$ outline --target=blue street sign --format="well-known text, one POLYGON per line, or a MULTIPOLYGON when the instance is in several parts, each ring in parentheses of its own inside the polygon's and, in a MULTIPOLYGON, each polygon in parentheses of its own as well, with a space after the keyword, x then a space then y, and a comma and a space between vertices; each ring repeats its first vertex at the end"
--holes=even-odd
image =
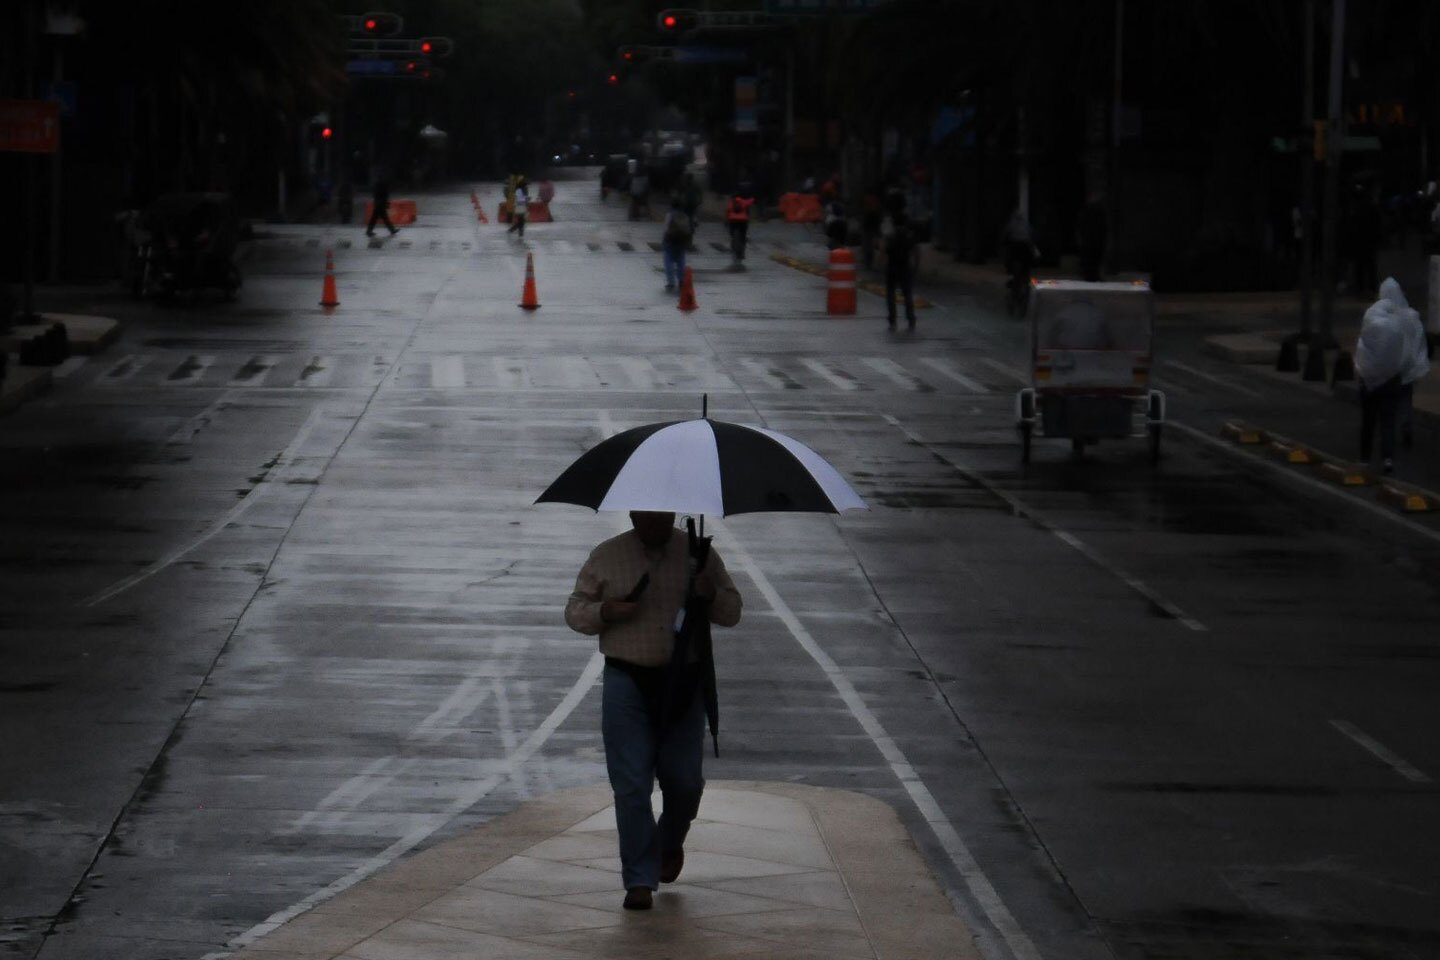
POLYGON ((678 63, 698 64, 735 63, 745 62, 748 58, 747 50, 739 48, 713 47, 681 47, 674 48, 673 60, 678 63))

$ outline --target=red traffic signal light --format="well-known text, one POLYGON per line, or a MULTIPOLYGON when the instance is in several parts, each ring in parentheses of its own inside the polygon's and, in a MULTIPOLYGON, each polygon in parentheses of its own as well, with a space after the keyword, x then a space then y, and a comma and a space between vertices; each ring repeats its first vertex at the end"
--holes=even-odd
POLYGON ((696 11, 687 9, 665 9, 658 14, 657 21, 658 25, 661 30, 668 33, 677 33, 694 29, 699 25, 699 17, 696 11))
POLYGON ((374 38, 392 36, 400 32, 403 26, 403 20, 399 15, 385 12, 367 12, 359 18, 360 31, 364 36, 374 38))
POLYGON ((620 81, 620 78, 618 74, 613 72, 608 75, 607 82, 611 85, 618 85, 620 81))
POLYGON ((423 55, 440 58, 450 56, 453 52, 453 41, 447 37, 432 36, 419 38, 418 49, 423 55))
POLYGON ((321 130, 321 135, 322 139, 327 140, 331 139, 333 132, 331 127, 327 126, 321 130))

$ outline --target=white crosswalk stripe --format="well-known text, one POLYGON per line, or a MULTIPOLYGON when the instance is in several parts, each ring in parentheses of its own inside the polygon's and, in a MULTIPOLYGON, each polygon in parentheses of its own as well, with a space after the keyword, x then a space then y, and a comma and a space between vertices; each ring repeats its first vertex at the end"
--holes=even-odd
POLYGON ((257 387, 265 384, 280 358, 270 355, 255 355, 245 362, 232 376, 229 382, 229 386, 240 387, 257 387))
POLYGON ((893 383, 908 390, 920 392, 932 391, 933 387, 908 372, 899 364, 887 358, 872 358, 863 358, 863 363, 893 383))
POLYGON ((465 387, 465 372, 463 362, 463 358, 457 355, 445 355, 431 357, 431 386, 437 389, 459 389, 465 387))
POLYGON ((937 358, 925 358, 920 361, 945 377, 967 388, 972 392, 981 394, 990 393, 989 389, 977 381, 959 372, 948 361, 937 358))
POLYGON ((846 392, 867 389, 861 382, 850 376, 840 374, 833 370, 824 361, 814 358, 803 358, 801 362, 807 368, 838 389, 846 392))
POLYGON ((215 362, 217 358, 212 355, 191 355, 167 375, 166 382, 173 385, 196 383, 203 378, 208 370, 215 362))
POLYGON ((314 356, 309 361, 303 369, 296 383, 297 386, 312 388, 328 386, 332 379, 337 362, 335 358, 314 356))

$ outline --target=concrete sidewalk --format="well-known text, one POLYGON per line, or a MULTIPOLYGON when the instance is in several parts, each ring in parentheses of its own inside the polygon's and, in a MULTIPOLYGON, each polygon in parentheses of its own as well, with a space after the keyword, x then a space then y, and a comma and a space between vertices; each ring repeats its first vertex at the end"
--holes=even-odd
POLYGON ((44 366, 21 366, 18 362, 18 352, 22 342, 42 333, 54 322, 65 324, 71 352, 76 355, 87 355, 99 352, 120 337, 121 329, 116 320, 103 317, 52 312, 42 314, 45 324, 17 324, 0 333, 0 354, 8 354, 4 374, 0 379, 0 415, 48 391, 52 384, 52 369, 44 366))
POLYGON ((857 958, 979 960, 971 933, 942 893, 892 808, 877 800, 854 792, 793 784, 720 781, 709 784, 686 846, 685 869, 676 883, 662 886, 650 911, 623 910, 612 796, 607 785, 578 788, 543 797, 466 834, 396 863, 289 921, 256 929, 236 956, 245 960, 474 960, 563 960, 569 958, 838 960, 857 958))

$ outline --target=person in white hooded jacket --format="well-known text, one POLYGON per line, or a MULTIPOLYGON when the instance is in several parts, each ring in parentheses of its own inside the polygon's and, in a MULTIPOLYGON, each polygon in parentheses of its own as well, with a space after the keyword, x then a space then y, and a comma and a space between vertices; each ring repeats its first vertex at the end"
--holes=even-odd
POLYGON ((1369 463, 1375 431, 1378 424, 1383 470, 1388 473, 1393 471, 1397 417, 1403 409, 1408 412, 1414 382, 1428 373, 1429 365, 1424 328, 1417 312, 1410 307, 1398 282, 1388 276, 1379 286, 1379 299, 1366 310, 1355 350, 1355 365, 1359 380, 1362 411, 1360 445, 1360 459, 1369 463))

